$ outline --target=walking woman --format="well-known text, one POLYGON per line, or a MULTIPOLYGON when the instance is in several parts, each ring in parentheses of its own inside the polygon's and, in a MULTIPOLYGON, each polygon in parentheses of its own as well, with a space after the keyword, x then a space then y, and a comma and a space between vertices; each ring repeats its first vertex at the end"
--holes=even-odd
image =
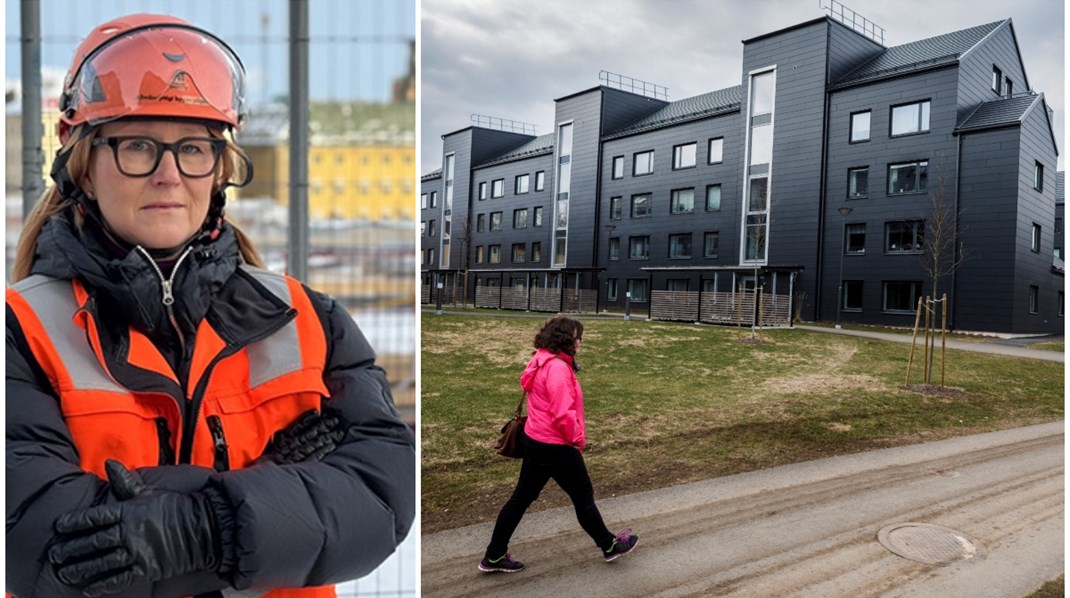
POLYGON ((386 378, 366 340, 342 305, 288 277, 267 272, 249 239, 224 217, 226 188, 251 180, 251 163, 230 138, 244 117, 244 67, 227 45, 211 34, 173 16, 137 14, 100 24, 78 47, 60 99, 60 148, 51 171, 54 182, 23 226, 7 298, 6 409, 6 591, 17 598, 227 596, 334 597, 333 583, 365 575, 383 561, 407 535, 415 514, 414 435, 397 415, 386 378))
POLYGON ((528 398, 528 416, 525 428, 525 454, 515 490, 499 513, 490 543, 478 568, 485 572, 518 572, 525 566, 507 553, 509 541, 527 509, 537 498, 548 481, 552 479, 569 495, 581 526, 601 550, 605 561, 610 562, 632 551, 638 542, 638 536, 627 529, 615 536, 607 529, 595 503, 593 487, 581 453, 586 443, 583 394, 576 376, 578 369, 575 358, 583 339, 583 324, 577 320, 559 315, 546 322, 536 336, 534 343, 536 351, 521 376, 520 383, 528 398))

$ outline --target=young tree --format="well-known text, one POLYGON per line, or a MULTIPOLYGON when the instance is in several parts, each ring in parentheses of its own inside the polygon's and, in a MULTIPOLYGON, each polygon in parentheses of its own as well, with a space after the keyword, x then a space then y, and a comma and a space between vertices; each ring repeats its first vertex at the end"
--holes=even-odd
MULTIPOLYGON (((962 266, 968 256, 960 241, 961 229, 959 225, 960 212, 955 204, 954 197, 950 190, 950 175, 943 160, 936 164, 935 177, 931 177, 927 204, 925 210, 925 226, 921 241, 921 250, 919 260, 930 281, 930 307, 937 305, 940 298, 940 283, 962 266)), ((930 344, 929 357, 925 367, 925 382, 930 384, 935 341, 935 334, 928 340, 930 344)))

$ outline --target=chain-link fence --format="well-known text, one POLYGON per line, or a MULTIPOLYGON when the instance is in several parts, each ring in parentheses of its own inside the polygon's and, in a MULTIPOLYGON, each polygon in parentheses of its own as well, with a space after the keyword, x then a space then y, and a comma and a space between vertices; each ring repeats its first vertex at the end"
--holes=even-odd
MULTIPOLYGON (((347 307, 376 350, 379 361, 390 377, 396 402, 406 420, 415 423, 415 58, 415 0, 308 0, 309 95, 308 225, 309 253, 306 283, 335 297, 347 307)), ((236 139, 253 161, 255 178, 251 185, 229 193, 227 214, 252 237, 271 270, 284 271, 288 256, 289 151, 289 0, 39 0, 41 55, 41 111, 43 162, 39 187, 47 185, 47 173, 56 148, 57 101, 63 77, 77 44, 93 26, 128 13, 172 14, 214 32, 234 48, 247 69, 249 119, 236 139)), ((20 9, 36 3, 6 2, 6 270, 9 274, 22 222, 24 185, 38 181, 23 181, 22 99, 20 9)), ((416 563, 414 533, 394 557, 366 579, 340 587, 339 596, 414 596, 416 563)))

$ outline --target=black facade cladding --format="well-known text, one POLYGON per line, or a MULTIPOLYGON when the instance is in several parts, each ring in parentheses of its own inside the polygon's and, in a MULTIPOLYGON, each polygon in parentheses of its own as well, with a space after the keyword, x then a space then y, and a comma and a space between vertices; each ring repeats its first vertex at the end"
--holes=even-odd
MULTIPOLYGON (((1062 262, 1055 259, 1055 201, 1057 149, 1043 96, 1031 92, 1009 19, 888 49, 832 20, 818 19, 744 41, 740 86, 670 103, 602 86, 557 99, 552 137, 534 138, 473 127, 445 136, 444 153, 456 153, 452 269, 553 271, 558 126, 572 124, 567 262, 572 278, 558 283, 599 289, 598 307, 621 307, 627 279, 644 279, 657 288, 697 289, 720 273, 719 291, 750 274, 743 252, 750 75, 773 70, 776 91, 771 115, 772 144, 769 174, 767 257, 760 265, 764 269, 797 272, 793 288, 804 318, 911 326, 914 316, 901 299, 888 310, 886 285, 901 291, 906 284, 929 294, 932 285, 918 252, 889 246, 888 230, 920 231, 929 217, 934 193, 958 208, 959 241, 968 257, 959 270, 938 280, 939 291, 951 294, 952 325, 959 330, 1034 332, 1061 330, 1062 262), (915 175, 925 163, 928 185, 924 192, 889 192, 890 165, 912 164, 915 175), (458 251, 461 223, 491 212, 502 211, 502 231, 473 232, 467 262, 458 251), (892 136, 892 109, 905 104, 927 109, 928 128, 892 136), (849 142, 852 113, 870 113, 869 138, 860 142, 849 142), (1015 99, 1002 99, 992 88, 993 65, 1014 82, 1015 99), (505 197, 478 201, 478 183, 504 179, 505 197), (848 172, 865 168, 866 194, 848 198, 848 172), (475 247, 501 246, 500 264, 474 264, 475 247), (849 311, 837 309, 840 264, 852 292, 849 311), (640 176, 632 174, 635 154, 653 151, 653 172, 640 176), (694 143, 694 163, 674 168, 673 149, 694 143), (630 208, 633 196, 650 194, 650 216, 633 217, 630 208), (638 260, 629 255, 629 238, 649 238, 649 252, 638 260), (707 188, 718 184, 721 202, 717 210, 706 210, 707 188), (704 256, 704 237, 716 232, 719 245, 716 257, 704 256), (516 195, 513 181, 520 174, 530 174, 529 193, 516 195), (721 138, 722 160, 709 163, 709 140, 721 138), (673 192, 693 192, 693 206, 672 205, 673 192), (845 224, 864 250, 844 251, 845 224), (1043 192, 1033 188, 1034 165, 1044 164, 1043 192), (513 229, 514 211, 527 209, 527 227, 513 229), (618 280, 617 300, 606 300, 607 278, 618 280), (624 177, 613 179, 613 159, 623 155, 624 177), (511 262, 513 245, 525 246, 525 262, 511 262), (545 190, 534 192, 535 172, 545 172, 545 190), (1040 225, 1040 251, 1032 251, 1033 224, 1040 225), (608 259, 611 237, 618 241, 618 259, 608 259), (533 242, 541 245, 542 261, 531 262, 533 242), (534 207, 542 207, 542 227, 534 227, 534 207), (620 218, 610 215, 612 198, 619 198, 620 218)), ((430 175, 421 187, 443 193, 444 180, 430 175)), ((422 221, 435 218, 433 210, 421 210, 422 221)), ((424 250, 441 240, 422 237, 424 250)), ((438 269, 425 261, 425 272, 438 269)))

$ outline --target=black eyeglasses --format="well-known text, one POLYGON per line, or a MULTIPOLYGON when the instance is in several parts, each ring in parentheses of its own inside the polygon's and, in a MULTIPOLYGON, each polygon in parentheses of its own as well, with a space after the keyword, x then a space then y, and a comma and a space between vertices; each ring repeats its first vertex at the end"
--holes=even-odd
POLYGON ((207 137, 186 137, 172 143, 164 143, 150 137, 132 136, 96 137, 92 143, 93 147, 105 145, 112 147, 116 167, 123 175, 131 177, 145 177, 151 175, 157 168, 165 151, 170 151, 174 154, 179 172, 184 176, 191 178, 201 178, 209 176, 214 173, 227 142, 223 139, 207 137))

